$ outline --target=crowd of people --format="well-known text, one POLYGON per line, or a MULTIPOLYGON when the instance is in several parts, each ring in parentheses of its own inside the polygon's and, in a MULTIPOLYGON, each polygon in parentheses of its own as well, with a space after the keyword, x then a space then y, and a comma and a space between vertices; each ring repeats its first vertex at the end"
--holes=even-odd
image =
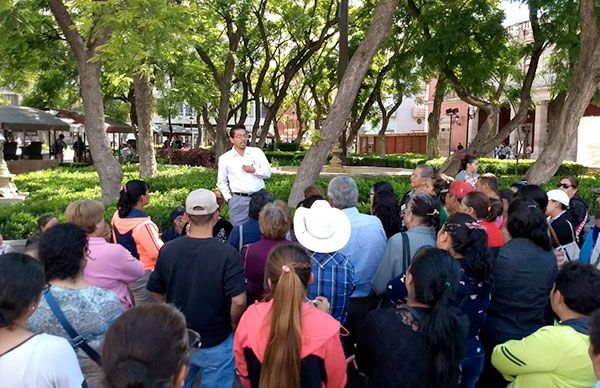
POLYGON ((0 387, 291 387, 507 387, 593 387, 600 378, 600 218, 588 229, 588 207, 577 195, 579 183, 576 177, 563 177, 556 190, 546 191, 522 181, 502 191, 494 174, 478 174, 477 158, 466 156, 455 180, 438 174, 428 165, 417 166, 411 177, 411 190, 400 198, 389 181, 374 184, 369 195, 370 213, 360 213, 357 183, 349 176, 334 177, 325 189, 311 185, 294 211, 264 189, 271 170, 262 151, 245 146, 245 129, 234 126, 230 134, 233 147, 219 162, 218 192, 202 188, 189 192, 184 204, 171 212, 169 229, 162 231, 143 211, 151 200, 151 188, 141 180, 128 181, 122 188, 116 211, 107 225, 104 205, 94 200, 77 200, 66 206, 63 224, 53 215, 43 215, 24 253, 6 252, 0 256, 0 387), (226 201, 229 206, 229 220, 221 214, 226 201))

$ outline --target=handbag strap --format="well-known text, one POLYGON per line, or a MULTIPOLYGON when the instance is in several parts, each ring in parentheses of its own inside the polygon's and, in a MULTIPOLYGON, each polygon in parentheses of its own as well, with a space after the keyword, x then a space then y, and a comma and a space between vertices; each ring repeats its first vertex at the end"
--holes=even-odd
POLYGON ((557 245, 557 246, 561 246, 560 241, 559 243, 558 237, 556 233, 550 223, 548 226, 550 234, 553 240, 557 245))
POLYGON ((408 271, 408 270, 410 263, 411 258, 410 255, 410 246, 409 239, 406 233, 402 232, 401 234, 402 238, 403 250, 403 267, 404 271, 408 271))
POLYGON ((241 251, 241 250, 244 244, 243 243, 243 224, 240 224, 239 227, 239 244, 238 251, 242 252, 241 251))
POLYGON ((58 304, 52 293, 50 288, 49 288, 43 292, 45 299, 53 313, 63 328, 69 336, 73 345, 79 348, 83 351, 94 361, 99 365, 101 365, 101 358, 97 351, 92 348, 83 337, 80 336, 67 319, 58 304))

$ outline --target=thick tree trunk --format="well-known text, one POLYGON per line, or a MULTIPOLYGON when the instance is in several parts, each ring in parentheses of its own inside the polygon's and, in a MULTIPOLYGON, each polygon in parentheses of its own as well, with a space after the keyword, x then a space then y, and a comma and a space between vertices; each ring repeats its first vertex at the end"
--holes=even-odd
POLYGON ((375 10, 373 20, 363 41, 352 57, 346 70, 334 102, 325 121, 321 135, 324 139, 311 146, 300 167, 287 202, 289 206, 294 206, 302 199, 303 191, 306 187, 314 183, 318 177, 322 167, 326 163, 329 152, 341 133, 346 121, 350 115, 352 106, 362 82, 374 56, 390 35, 393 14, 400 0, 380 0, 375 10))
POLYGON ((440 153, 439 136, 441 110, 442 102, 443 102, 446 88, 445 85, 445 75, 440 74, 437 81, 432 112, 430 112, 427 119, 428 121, 427 148, 427 158, 431 159, 439 157, 440 153))
POLYGON ((121 168, 110 147, 105 127, 103 100, 103 96, 100 84, 100 71, 101 64, 98 62, 87 62, 77 64, 80 77, 80 85, 85 117, 85 130, 90 149, 91 156, 99 177, 102 194, 101 200, 105 204, 109 204, 118 199, 123 175, 121 168))
POLYGON ((386 154, 385 145, 385 133, 389 123, 389 119, 384 118, 382 121, 382 126, 378 134, 378 150, 380 155, 383 156, 386 154))
POLYGON ((302 100, 302 94, 295 100, 296 115, 298 123, 298 131, 296 137, 293 141, 293 143, 297 144, 301 144, 304 134, 306 130, 306 125, 305 125, 303 112, 301 104, 302 100))
POLYGON ((552 133, 549 137, 545 147, 535 163, 526 173, 526 179, 530 182, 536 184, 545 183, 555 174, 569 149, 572 142, 576 141, 579 122, 599 85, 600 81, 600 28, 596 20, 596 14, 593 0, 580 0, 580 18, 581 28, 579 56, 571 84, 560 107, 560 111, 550 125, 552 133))
POLYGON ((157 166, 155 154, 154 141, 152 127, 153 100, 152 87, 148 74, 135 74, 133 78, 136 110, 138 118, 138 151, 140 163, 140 176, 146 178, 155 177, 157 170, 157 166))
POLYGON ((95 48, 107 42, 110 36, 110 30, 105 30, 101 37, 93 41, 84 41, 62 0, 47 0, 53 15, 65 37, 76 59, 80 81, 80 89, 85 117, 85 131, 90 147, 90 152, 99 177, 102 195, 101 199, 104 204, 109 204, 118 199, 123 173, 120 165, 114 156, 109 143, 105 127, 103 95, 100 83, 101 69, 101 62, 95 58, 95 48))

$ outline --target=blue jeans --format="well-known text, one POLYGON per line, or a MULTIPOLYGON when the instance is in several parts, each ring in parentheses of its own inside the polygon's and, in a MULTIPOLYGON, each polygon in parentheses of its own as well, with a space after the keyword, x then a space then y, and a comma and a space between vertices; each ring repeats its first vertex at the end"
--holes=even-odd
POLYGON ((235 377, 235 367, 233 351, 233 333, 228 338, 221 343, 213 347, 196 349, 192 350, 190 361, 190 368, 185 381, 184 388, 191 388, 198 374, 200 374, 200 384, 201 388, 209 388, 218 387, 229 388, 233 386, 235 377))
POLYGON ((484 355, 482 352, 480 355, 476 355, 469 357, 464 358, 461 364, 462 373, 461 374, 461 380, 458 388, 474 388, 478 380, 484 365, 484 355))

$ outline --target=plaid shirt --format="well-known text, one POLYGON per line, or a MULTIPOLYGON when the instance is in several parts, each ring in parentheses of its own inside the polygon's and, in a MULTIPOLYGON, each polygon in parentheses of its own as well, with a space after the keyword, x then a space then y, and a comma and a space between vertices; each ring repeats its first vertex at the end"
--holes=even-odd
POLYGON ((330 253, 323 253, 313 252, 311 256, 314 281, 308 288, 308 297, 313 300, 318 296, 323 296, 327 298, 331 307, 331 316, 338 320, 342 324, 344 324, 347 316, 347 310, 349 299, 354 289, 354 267, 343 254, 338 252, 330 253))

